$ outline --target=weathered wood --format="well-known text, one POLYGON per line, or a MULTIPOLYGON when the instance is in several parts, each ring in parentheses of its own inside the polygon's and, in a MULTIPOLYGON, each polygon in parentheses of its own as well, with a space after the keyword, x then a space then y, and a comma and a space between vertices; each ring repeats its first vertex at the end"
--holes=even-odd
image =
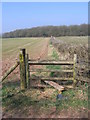
POLYGON ((44 62, 48 62, 46 61, 50 62, 57 61, 55 62, 61 61, 66 62, 66 60, 56 59, 39 59, 41 60, 34 59, 30 59, 27 61, 33 61, 44 62))
POLYGON ((8 70, 4 75, 1 81, 2 83, 5 79, 6 78, 7 78, 9 74, 15 70, 19 64, 19 62, 18 62, 8 70))
POLYGON ((47 86, 48 85, 44 85, 40 84, 41 85, 35 85, 29 87, 31 88, 46 88, 47 86))
POLYGON ((26 52, 25 54, 25 49, 20 49, 19 59, 20 61, 20 79, 21 83, 20 81, 21 90, 23 90, 27 87, 26 84, 27 86, 26 79, 26 69, 25 56, 26 52))
POLYGON ((48 70, 38 69, 36 70, 35 68, 34 70, 30 70, 30 72, 65 72, 72 73, 74 71, 72 70, 48 70))
POLYGON ((69 80, 73 80, 73 78, 56 78, 58 77, 54 78, 56 77, 52 78, 54 77, 51 77, 47 78, 41 78, 41 80, 67 80, 65 81, 69 80))
POLYGON ((35 77, 30 78, 33 79, 37 79, 37 78, 41 80, 51 80, 49 81, 54 80, 63 80, 61 81, 65 80, 68 81, 66 80, 70 80, 70 81, 74 79, 72 78, 63 78, 51 77, 45 78, 35 77))
POLYGON ((63 85, 65 89, 72 89, 74 87, 71 85, 63 85))
POLYGON ((60 85, 55 82, 51 81, 44 81, 44 82, 49 84, 49 85, 53 87, 59 91, 65 90, 64 89, 64 87, 60 85))
POLYGON ((27 84, 27 88, 30 88, 30 73, 29 70, 30 72, 29 67, 28 61, 29 57, 28 54, 26 54, 26 78, 27 84))
POLYGON ((74 59, 73 72, 73 84, 74 88, 77 82, 76 77, 76 68, 77 58, 77 54, 74 54, 74 59))
POLYGON ((29 61, 29 65, 71 65, 75 64, 71 61, 44 61, 46 62, 42 61, 38 62, 40 61, 29 61))

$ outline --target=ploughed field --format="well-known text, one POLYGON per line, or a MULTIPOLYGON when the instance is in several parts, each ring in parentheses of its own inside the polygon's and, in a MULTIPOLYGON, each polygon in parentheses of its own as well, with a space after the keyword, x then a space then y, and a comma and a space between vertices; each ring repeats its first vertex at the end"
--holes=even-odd
MULTIPOLYGON (((16 61, 17 60, 19 59, 19 54, 20 48, 26 48, 26 52, 28 53, 30 58, 33 59, 38 59, 38 58, 42 59, 46 57, 47 56, 48 48, 48 42, 50 38, 6 38, 8 39, 3 39, 2 42, 2 62, 3 60, 2 69, 3 73, 5 73, 16 61)), ((16 72, 18 72, 17 70, 16 72)))

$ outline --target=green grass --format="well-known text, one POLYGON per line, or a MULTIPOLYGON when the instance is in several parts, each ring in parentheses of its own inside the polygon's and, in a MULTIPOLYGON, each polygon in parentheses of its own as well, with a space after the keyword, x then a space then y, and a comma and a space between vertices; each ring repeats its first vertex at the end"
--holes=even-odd
POLYGON ((58 109, 61 109, 66 108, 66 109, 70 107, 74 108, 72 109, 77 108, 84 108, 82 107, 87 108, 88 108, 88 102, 86 98, 85 99, 85 94, 86 94, 88 93, 83 94, 84 99, 82 99, 78 98, 77 93, 79 91, 75 90, 71 89, 73 90, 69 90, 62 93, 63 96, 67 96, 67 99, 59 101, 59 99, 58 101, 57 99, 58 109), (59 103, 60 103, 60 104, 59 105, 59 103))
POLYGON ((54 50, 53 49, 52 57, 53 59, 58 60, 59 58, 59 57, 56 51, 54 50))
MULTIPOLYGON (((46 69, 51 70, 60 70, 61 68, 61 66, 59 65, 48 65, 47 64, 46 69)), ((58 52, 57 54, 56 50, 53 50, 51 57, 53 59, 58 60, 59 59, 58 52)), ((50 75, 50 77, 54 77, 54 73, 56 72, 51 72, 50 75)))
MULTIPOLYGON (((58 60, 59 58, 57 51, 54 49, 52 52, 51 58, 55 60, 58 60)), ((51 68, 57 69, 55 68, 59 69, 57 64, 56 66, 54 65, 48 65, 47 68, 49 69, 53 69, 51 68), (52 66, 53 66, 53 67, 52 68, 52 66)), ((52 46, 51 45, 51 47, 52 47, 52 46)))
POLYGON ((3 85, 2 90, 2 96, 4 97, 8 96, 12 96, 15 92, 18 86, 19 88, 19 86, 17 83, 15 84, 16 83, 12 84, 8 83, 10 84, 6 83, 8 84, 3 85))

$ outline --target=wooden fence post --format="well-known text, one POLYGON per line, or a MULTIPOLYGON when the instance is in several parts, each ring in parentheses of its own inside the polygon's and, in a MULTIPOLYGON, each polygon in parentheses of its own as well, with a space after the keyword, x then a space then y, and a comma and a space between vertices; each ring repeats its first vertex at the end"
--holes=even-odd
POLYGON ((76 77, 76 68, 77 58, 77 54, 74 54, 74 58, 73 71, 73 84, 74 88, 77 82, 76 77))
POLYGON ((28 59, 29 61, 29 56, 30 55, 26 54, 26 78, 27 84, 27 88, 30 88, 30 73, 28 59))
POLYGON ((19 59, 20 63, 20 79, 21 83, 20 81, 21 90, 23 90, 27 87, 26 84, 27 86, 26 81, 26 65, 25 61, 26 63, 25 56, 26 52, 25 49, 20 49, 19 59))

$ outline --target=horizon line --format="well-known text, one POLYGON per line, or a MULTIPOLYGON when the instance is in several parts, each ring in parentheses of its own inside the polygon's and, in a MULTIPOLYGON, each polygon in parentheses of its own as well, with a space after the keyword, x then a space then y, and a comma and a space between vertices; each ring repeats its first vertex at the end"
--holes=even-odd
POLYGON ((54 26, 52 27, 57 26, 55 27, 64 26, 69 26, 67 27, 76 25, 79 26, 85 24, 89 25, 89 23, 80 23, 82 24, 77 24, 65 25, 66 24, 60 25, 46 25, 36 26, 25 28, 19 28, 12 30, 0 33, 0 35, 7 33, 13 32, 17 30, 20 30, 31 29, 39 27, 43 27, 54 26))

